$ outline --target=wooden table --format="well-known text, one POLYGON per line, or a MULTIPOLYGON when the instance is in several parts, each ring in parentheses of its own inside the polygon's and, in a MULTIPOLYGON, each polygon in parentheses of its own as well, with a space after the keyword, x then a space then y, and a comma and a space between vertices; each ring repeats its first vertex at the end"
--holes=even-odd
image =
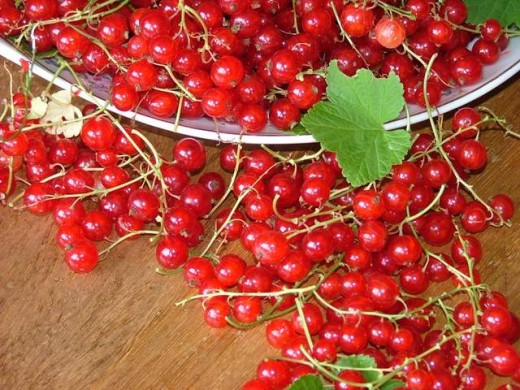
MULTIPOLYGON (((245 380, 254 377, 257 363, 263 357, 278 354, 264 341, 264 327, 245 332, 230 329, 218 330, 208 328, 203 322, 202 311, 197 304, 190 304, 183 308, 175 308, 174 303, 192 292, 184 283, 181 275, 161 276, 154 271, 156 266, 154 248, 144 240, 121 245, 89 275, 76 275, 69 271, 54 241, 56 229, 49 217, 38 218, 28 213, 2 208, 0 212, 0 389, 14 389, 213 389, 217 390, 238 389, 245 380)), ((485 281, 508 296, 512 310, 520 313, 520 264, 520 229, 516 226, 512 228, 491 229, 480 235, 485 249, 485 260, 481 270, 485 281)), ((489 165, 485 172, 471 180, 485 198, 504 191, 520 202, 520 142, 495 131, 484 133, 482 137, 489 149, 489 165)), ((474 104, 485 105, 509 120, 516 129, 520 130, 520 77, 474 104)), ((175 135, 150 131, 150 139, 169 155, 175 135)), ((0 73, 2 97, 7 97, 7 73, 2 69, 0 73)), ((210 168, 219 169, 214 161, 219 148, 209 145, 210 168)), ((514 220, 517 225, 520 220, 518 212, 514 220)))

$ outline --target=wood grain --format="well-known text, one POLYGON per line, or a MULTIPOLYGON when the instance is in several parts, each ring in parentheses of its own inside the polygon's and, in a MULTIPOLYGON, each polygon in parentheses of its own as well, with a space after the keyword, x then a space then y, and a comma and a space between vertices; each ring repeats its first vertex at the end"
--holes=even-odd
MULTIPOLYGON (((217 389, 238 389, 245 380, 254 376, 257 362, 264 357, 277 354, 264 342, 264 327, 245 332, 230 329, 220 330, 210 329, 204 325, 200 308, 195 303, 179 309, 174 306, 175 302, 190 294, 180 275, 162 276, 155 272, 154 248, 144 240, 121 245, 90 275, 75 275, 68 270, 54 241, 55 229, 49 217, 38 218, 28 213, 2 208, 0 212, 0 389, 217 389)), ((485 249, 485 264, 480 268, 486 282, 508 295, 513 310, 520 312, 520 257, 520 229, 514 228, 491 229, 480 235, 485 249)), ((472 182, 484 198, 503 191, 520 202, 520 142, 494 131, 485 133, 482 138, 489 147, 490 164, 483 173, 473 178, 472 182)), ((509 120, 516 129, 520 129, 520 81, 518 77, 499 90, 475 103, 485 105, 509 120)), ((146 134, 168 156, 176 136, 151 130, 146 134)), ((219 170, 216 161, 218 146, 208 143, 210 169, 219 170)), ((2 96, 7 96, 6 71, 0 70, 2 96)), ((491 389, 501 381, 495 380, 486 387, 491 389)), ((517 214, 514 221, 516 226, 520 219, 517 214)))

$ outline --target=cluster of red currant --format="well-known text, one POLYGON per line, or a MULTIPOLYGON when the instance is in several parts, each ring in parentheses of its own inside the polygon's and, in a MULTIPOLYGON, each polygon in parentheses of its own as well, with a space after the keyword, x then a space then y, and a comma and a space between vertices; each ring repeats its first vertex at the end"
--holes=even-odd
MULTIPOLYGON (((486 389, 486 367, 495 374, 520 380, 520 357, 512 344, 520 338, 520 323, 518 317, 509 311, 505 296, 484 286, 477 268, 482 259, 482 246, 473 233, 482 231, 491 225, 501 225, 514 215, 514 204, 508 196, 501 194, 494 196, 487 205, 464 183, 469 174, 482 169, 487 163, 487 150, 476 137, 485 120, 475 109, 463 108, 454 115, 451 132, 423 133, 416 138, 407 161, 393 167, 391 176, 369 188, 354 189, 338 177, 334 160, 325 152, 320 160, 303 167, 299 196, 305 201, 297 205, 311 210, 275 216, 274 229, 284 233, 258 233, 252 245, 252 252, 261 266, 275 269, 275 276, 264 296, 276 299, 277 311, 263 311, 261 303, 246 305, 232 294, 216 295, 229 299, 215 303, 206 300, 205 306, 210 325, 215 325, 215 315, 230 315, 243 322, 269 321, 265 331, 270 346, 281 349, 281 358, 263 360, 258 366, 257 377, 244 385, 243 390, 282 389, 305 375, 320 376, 335 389, 381 388, 393 378, 402 379, 402 389, 486 389), (341 364, 342 359, 354 355, 371 356, 380 375, 370 381, 360 367, 341 364), (429 299, 418 298, 433 283, 450 281, 455 287, 429 299), (277 318, 285 315, 288 307, 299 309, 287 318, 277 318), (312 200, 305 202, 307 188, 312 188, 312 200), (290 285, 281 290, 287 294, 279 298, 280 283, 290 285), (464 195, 465 190, 471 194, 471 202, 464 195)), ((285 200, 292 192, 287 189, 276 192, 279 200, 285 200)), ((251 223, 244 228, 243 241, 246 246, 251 223)), ((259 296, 249 296, 249 302, 259 300, 259 296)), ((250 292, 239 283, 239 291, 250 292)))
POLYGON ((259 363, 257 378, 245 384, 244 389, 282 389, 305 375, 318 375, 337 389, 351 389, 367 385, 377 389, 389 381, 404 380, 408 389, 485 389, 485 367, 498 375, 520 377, 520 356, 511 345, 520 337, 520 321, 508 310, 506 297, 482 284, 477 267, 483 256, 479 240, 471 234, 506 223, 514 214, 514 204, 508 196, 500 194, 485 203, 464 180, 487 165, 487 151, 477 136, 485 125, 501 123, 491 112, 462 108, 455 114, 451 130, 434 127, 432 133, 418 134, 406 161, 394 166, 389 176, 364 188, 353 188, 342 176, 334 154, 323 150, 297 158, 285 157, 265 147, 245 153, 240 145, 225 145, 220 152, 221 169, 230 173, 228 181, 217 172, 203 172, 207 154, 201 142, 186 137, 174 145, 171 159, 162 158, 145 136, 91 105, 83 107, 84 121, 78 140, 44 133, 37 119, 26 119, 32 102, 22 94, 13 95, 14 116, 0 125, 0 193, 15 206, 23 198, 23 207, 38 215, 52 213, 58 228, 57 243, 65 252, 66 263, 76 272, 90 272, 103 256, 122 241, 150 234, 162 273, 182 268, 185 281, 199 293, 177 304, 201 298, 206 323, 213 327, 232 326, 245 329, 266 322, 268 343, 283 350, 280 358, 259 363), (361 356, 373 358, 377 379, 368 382, 362 371, 339 364, 345 356, 361 356), (450 281, 455 287, 427 300, 419 297, 431 283, 450 281), (227 243, 238 240, 251 255, 251 260, 224 251, 227 243), (205 240, 202 219, 211 217, 215 224, 214 234, 205 240), (25 182, 28 188, 15 196, 16 185, 25 182), (204 246, 195 257, 189 248, 199 247, 204 246), (96 242, 109 243, 100 253, 96 242), (111 241, 113 228, 120 238, 111 241), (448 252, 439 249, 449 244, 448 252))
POLYGON ((76 72, 112 75, 111 104, 123 111, 145 108, 159 118, 197 118, 203 116, 239 123, 244 132, 259 132, 269 123, 282 130, 292 129, 299 122, 302 114, 324 97, 326 87, 324 69, 330 60, 337 60, 341 70, 351 77, 361 68, 368 68, 379 76, 395 72, 404 84, 407 102, 425 105, 423 82, 426 63, 437 53, 427 85, 428 102, 433 106, 438 105, 443 89, 479 81, 482 76, 482 65, 495 63, 509 42, 499 22, 492 19, 477 27, 466 24, 467 10, 464 0, 449 0, 439 3, 429 0, 408 0, 402 7, 398 1, 348 2, 341 0, 211 0, 162 0, 100 1, 74 0, 25 0, 17 7, 12 0, 2 0, 0 4, 0 34, 17 37, 18 44, 24 37, 37 54, 56 49, 76 72), (479 37, 470 51, 466 46, 475 37, 479 37))
MULTIPOLYGON (((188 137, 176 143, 169 158, 163 157, 140 131, 120 124, 111 114, 91 105, 84 106, 80 137, 68 138, 41 130, 51 125, 28 117, 32 104, 31 97, 17 92, 12 98, 12 116, 0 123, 0 198, 37 215, 52 214, 58 227, 57 242, 74 272, 91 272, 102 257, 120 243, 146 235, 155 244, 160 273, 182 269, 185 281, 199 293, 177 304, 201 299, 206 323, 213 327, 249 328, 267 322, 267 342, 281 350, 281 357, 260 362, 256 378, 244 384, 243 390, 279 390, 309 374, 333 389, 380 388, 485 390, 486 370, 520 381, 520 354, 511 346, 520 336, 520 320, 509 311, 506 297, 481 283, 478 265, 482 260, 482 248, 474 233, 508 223, 514 213, 513 201, 502 193, 485 202, 466 181, 470 174, 480 172, 487 163, 487 150, 477 136, 486 126, 502 124, 491 112, 464 108, 456 112, 449 131, 432 123, 432 131, 417 136, 406 160, 393 168, 389 176, 363 188, 355 188, 343 178, 334 154, 323 150, 299 157, 286 157, 265 147, 245 153, 241 145, 226 145, 221 148, 220 165, 230 176, 204 171, 206 151, 201 143, 188 137), (432 283, 449 282, 454 284, 437 297, 420 298, 432 283), (250 255, 248 259, 223 249, 238 240, 250 255), (362 356, 374 363, 369 368, 345 364, 346 359, 362 356), (204 218, 215 222, 214 234, 205 237, 204 218), (17 194, 20 182, 27 187, 17 194)), ((260 131, 269 120, 280 129, 290 129, 305 111, 322 98, 326 87, 321 68, 333 58, 348 76, 364 66, 383 76, 393 70, 404 83, 407 101, 435 105, 444 87, 478 81, 483 65, 497 60, 507 41, 498 22, 489 20, 477 29, 481 37, 469 51, 466 47, 475 29, 465 24, 466 10, 463 0, 447 0, 440 4, 425 0, 408 0, 403 8, 391 1, 367 3, 311 0, 211 1, 145 1, 27 0, 16 6, 12 0, 0 0, 0 33, 25 38, 38 53, 56 48, 72 70, 113 74, 112 103, 124 111, 144 107, 159 117, 182 116, 237 120, 246 131, 260 131), (439 52, 424 94, 425 62, 439 52)))

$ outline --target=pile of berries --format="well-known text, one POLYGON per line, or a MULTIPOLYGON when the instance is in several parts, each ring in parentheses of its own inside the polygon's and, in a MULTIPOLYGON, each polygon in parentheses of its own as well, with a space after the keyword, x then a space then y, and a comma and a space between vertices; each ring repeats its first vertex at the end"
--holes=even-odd
POLYGON ((466 181, 470 174, 482 171, 487 162, 487 150, 477 136, 486 127, 501 123, 491 112, 464 108, 456 112, 449 130, 434 126, 431 133, 418 134, 406 160, 392 168, 391 175, 364 188, 354 188, 343 177, 334 154, 323 150, 296 158, 286 157, 265 147, 245 152, 241 145, 224 145, 219 154, 222 173, 205 171, 206 151, 201 142, 187 137, 176 142, 169 157, 161 156, 140 131, 120 124, 112 115, 88 104, 83 110, 84 118, 80 136, 73 139, 46 133, 37 119, 26 119, 32 100, 17 92, 13 97, 14 115, 0 123, 0 195, 5 202, 38 215, 52 214, 58 227, 56 242, 64 250, 66 264, 78 274, 92 271, 100 259, 121 242, 147 235, 155 245, 159 272, 168 273, 182 268, 185 282, 199 291, 179 304, 201 299, 206 324, 213 327, 233 326, 243 330, 266 322, 268 344, 281 349, 281 358, 264 360, 258 366, 257 377, 243 385, 243 390, 283 389, 303 376, 313 375, 336 389, 381 388, 396 380, 406 389, 486 389, 485 369, 520 381, 520 356, 512 345, 520 336, 520 320, 508 309, 506 297, 482 284, 478 268, 484 254, 480 243, 474 234, 492 226, 506 225, 514 213, 513 201, 502 193, 485 202, 466 181), (370 358, 378 379, 368 380, 362 369, 341 364, 345 356, 370 358), (452 283, 441 295, 425 299, 420 297, 432 283, 452 283), (250 256, 244 257, 225 250, 228 243, 239 240, 250 256), (215 224, 211 234, 205 234, 205 225, 215 224))
POLYGON ((423 83, 426 63, 437 54, 427 85, 427 99, 432 107, 438 104, 444 89, 477 82, 482 78, 482 66, 496 62, 509 41, 498 21, 491 18, 478 27, 466 23, 468 11, 463 0, 432 1, 428 0, 389 1, 297 0, 143 0, 117 1, 1 0, 0 5, 0 34, 11 37, 21 47, 24 39, 36 53, 58 53, 73 71, 112 75, 111 103, 122 112, 143 108, 160 118, 198 118, 203 116, 236 123, 246 132, 261 132, 269 122, 278 129, 289 130, 299 123, 301 115, 324 97, 326 89, 324 72, 330 60, 337 60, 340 70, 352 77, 360 68, 368 68, 381 77, 394 71, 404 83, 406 102, 425 105, 423 83), (466 47, 473 38, 477 38, 471 50, 466 47))

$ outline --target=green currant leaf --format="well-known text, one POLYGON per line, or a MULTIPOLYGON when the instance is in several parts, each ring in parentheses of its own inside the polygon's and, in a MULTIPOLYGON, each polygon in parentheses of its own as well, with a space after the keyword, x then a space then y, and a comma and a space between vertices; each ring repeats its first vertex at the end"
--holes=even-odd
POLYGON ((381 390, 393 390, 402 387, 406 387, 406 383, 400 380, 390 379, 392 380, 390 380, 386 382, 381 386, 381 390))
POLYGON ((295 127, 290 130, 293 134, 298 135, 305 135, 309 134, 307 130, 305 128, 301 123, 298 123, 295 127))
MULTIPOLYGON (((362 374, 367 382, 372 382, 376 381, 382 377, 381 372, 377 370, 366 370, 366 369, 373 368, 377 367, 375 360, 372 357, 364 355, 351 355, 342 358, 337 361, 335 365, 344 369, 363 369, 365 370, 359 370, 362 374)), ((336 374, 341 370, 336 370, 336 374)))
POLYGON ((323 384, 319 377, 312 375, 306 375, 301 377, 296 381, 292 384, 289 390, 323 390, 324 388, 323 384))
POLYGON ((468 9, 468 20, 470 23, 477 24, 482 23, 487 19, 493 18, 499 20, 503 26, 509 26, 513 24, 520 25, 520 1, 516 0, 466 0, 466 4, 468 9))
POLYGON ((412 144, 410 134, 404 130, 385 131, 383 126, 385 122, 395 119, 404 107, 403 88, 396 74, 390 74, 388 78, 377 78, 368 70, 361 70, 353 77, 347 77, 339 69, 335 60, 329 65, 327 79, 327 94, 330 101, 318 103, 305 114, 301 123, 325 149, 335 152, 339 163, 347 180, 354 186, 360 186, 381 178, 388 174, 392 166, 401 163, 412 144))

